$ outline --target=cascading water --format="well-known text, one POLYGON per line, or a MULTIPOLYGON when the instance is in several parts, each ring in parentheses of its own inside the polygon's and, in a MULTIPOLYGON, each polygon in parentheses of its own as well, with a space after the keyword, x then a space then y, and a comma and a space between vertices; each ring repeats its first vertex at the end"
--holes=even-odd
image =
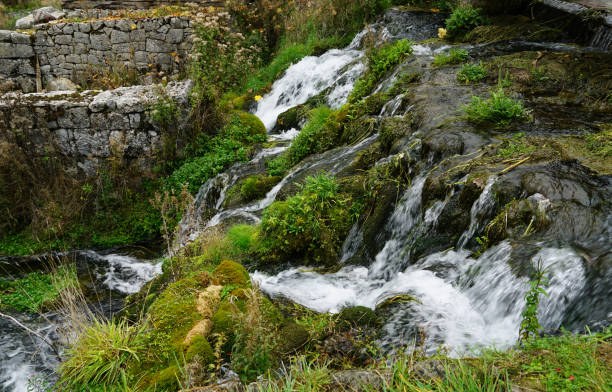
MULTIPOLYGON (((37 336, 29 333, 13 321, 0 317, 0 330, 4 333, 0 343, 0 392, 24 392, 34 390, 45 390, 44 385, 51 385, 54 380, 54 372, 60 361, 54 350, 37 336)), ((77 252, 71 255, 76 261, 78 278, 90 279, 94 278, 93 287, 97 298, 101 298, 99 302, 91 305, 93 310, 108 315, 120 310, 112 300, 122 298, 126 295, 137 292, 147 282, 161 272, 161 261, 141 260, 131 256, 111 253, 104 254, 89 250, 77 252)), ((52 312, 37 314, 12 312, 9 315, 34 332, 54 344, 60 343, 63 338, 61 332, 64 322, 59 314, 52 312)))

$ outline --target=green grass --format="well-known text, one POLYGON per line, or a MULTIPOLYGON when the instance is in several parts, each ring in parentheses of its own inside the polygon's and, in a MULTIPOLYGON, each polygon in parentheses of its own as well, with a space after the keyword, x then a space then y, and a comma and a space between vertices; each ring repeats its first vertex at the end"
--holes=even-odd
POLYGON ((500 126, 504 126, 514 121, 523 121, 527 119, 527 113, 521 101, 514 100, 506 95, 502 88, 498 88, 496 91, 492 91, 492 98, 488 99, 484 99, 479 97, 472 97, 472 101, 469 105, 465 105, 463 109, 469 121, 477 123, 488 123, 500 126))
POLYGON ((436 55, 433 61, 433 65, 437 67, 446 65, 455 64, 459 64, 464 62, 468 60, 469 56, 467 50, 461 49, 452 49, 447 53, 441 53, 436 55))
POLYGON ((14 280, 9 280, 5 278, 0 278, 0 306, 4 307, 8 307, 21 312, 40 312, 46 307, 50 307, 58 300, 61 293, 64 290, 78 285, 75 268, 61 267, 52 273, 32 272, 24 277, 14 280))
POLYGON ((498 155, 506 159, 511 158, 519 157, 530 154, 536 150, 536 146, 527 142, 528 141, 524 138, 525 134, 523 133, 517 133, 503 143, 503 144, 498 150, 498 155))
POLYGON ((586 146, 589 151, 601 157, 606 158, 612 156, 612 126, 602 128, 600 132, 596 133, 585 132, 584 137, 587 144, 586 146))
POLYGON ((466 84, 471 83, 479 82, 483 80, 487 77, 487 73, 486 69, 482 66, 482 62, 478 64, 466 64, 462 65, 462 66, 457 74, 457 79, 458 81, 466 84))

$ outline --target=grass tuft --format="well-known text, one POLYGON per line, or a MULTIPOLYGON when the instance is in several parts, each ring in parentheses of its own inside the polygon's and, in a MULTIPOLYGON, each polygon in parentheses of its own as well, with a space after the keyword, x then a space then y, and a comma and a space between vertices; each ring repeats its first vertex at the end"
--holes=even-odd
POLYGON ((497 90, 492 92, 492 98, 488 99, 483 99, 479 97, 472 97, 472 101, 469 105, 465 105, 463 109, 469 121, 477 123, 490 123, 499 126, 504 126, 514 121, 523 121, 527 119, 527 112, 521 101, 516 101, 506 95, 502 88, 498 88, 497 90))
POLYGON ((435 56, 433 61, 433 65, 437 67, 453 64, 459 64, 464 62, 468 60, 469 56, 468 51, 464 49, 452 49, 447 53, 441 53, 435 56))

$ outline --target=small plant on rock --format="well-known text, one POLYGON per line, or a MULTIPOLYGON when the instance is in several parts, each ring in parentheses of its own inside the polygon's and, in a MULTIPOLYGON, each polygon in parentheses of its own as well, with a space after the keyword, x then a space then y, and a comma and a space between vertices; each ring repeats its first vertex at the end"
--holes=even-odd
POLYGON ((464 62, 468 60, 469 56, 468 51, 464 49, 452 49, 447 53, 441 53, 435 56, 433 63, 433 65, 437 67, 446 65, 455 64, 459 64, 464 62))
POLYGON ((504 126, 514 121, 527 120, 527 112, 522 103, 507 96, 501 87, 492 92, 492 98, 486 99, 474 96, 471 103, 462 107, 469 121, 477 123, 491 123, 500 126, 504 126))
POLYGON ((547 286, 548 282, 545 277, 545 271, 542 266, 541 258, 538 262, 534 279, 529 282, 530 288, 525 295, 526 307, 522 314, 522 320, 520 326, 519 341, 527 341, 532 335, 536 335, 542 329, 537 316, 540 295, 548 296, 543 287, 547 286))
POLYGON ((451 39, 458 39, 465 35, 478 26, 489 24, 488 19, 481 14, 482 9, 476 9, 470 6, 467 7, 461 7, 456 9, 446 21, 446 27, 447 37, 451 39))
POLYGON ((483 80, 487 77, 487 73, 486 69, 482 66, 482 62, 478 64, 466 64, 462 65, 462 66, 457 74, 457 80, 466 84, 470 83, 479 82, 483 80))

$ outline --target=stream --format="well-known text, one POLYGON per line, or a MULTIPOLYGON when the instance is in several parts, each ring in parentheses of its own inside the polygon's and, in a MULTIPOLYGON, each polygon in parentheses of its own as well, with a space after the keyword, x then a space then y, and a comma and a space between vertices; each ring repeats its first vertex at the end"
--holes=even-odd
MULTIPOLYGON (((507 347, 516 344, 530 273, 540 263, 547 272, 549 284, 539 306, 539 319, 546 332, 555 333, 562 327, 581 332, 586 325, 595 328, 607 326, 612 319, 612 206, 612 182, 608 176, 591 181, 574 179, 583 174, 570 166, 561 168, 558 180, 546 195, 535 192, 521 195, 560 223, 534 237, 503 240, 480 253, 475 252, 475 242, 499 206, 492 191, 505 180, 491 175, 469 210, 469 223, 449 247, 417 256, 411 251, 422 238, 440 238, 444 225, 442 218, 450 206, 452 196, 423 205, 427 180, 438 164, 433 157, 424 155, 408 186, 404 189, 376 239, 380 247, 365 263, 351 264, 352 257, 365 251, 362 227, 355 223, 344 244, 339 271, 323 274, 301 266, 284 267, 279 271, 260 270, 252 273, 252 278, 268 296, 288 299, 319 312, 339 312, 343 307, 360 305, 375 309, 386 318, 377 343, 388 352, 396 352, 410 346, 418 334, 423 334, 426 352, 433 353, 442 346, 455 356, 467 355, 483 346, 507 347), (387 299, 405 294, 411 299, 380 307, 387 299), (558 189, 569 186, 574 194, 568 196, 558 189), (585 213, 566 211, 574 206, 585 213)), ((314 173, 342 174, 363 151, 377 142, 380 135, 376 132, 351 145, 344 146, 306 158, 295 167, 260 200, 229 207, 225 205, 228 190, 244 178, 265 171, 266 162, 287 150, 299 129, 272 134, 278 115, 324 92, 329 107, 338 108, 345 104, 356 80, 366 70, 363 40, 369 32, 381 42, 402 39, 421 41, 435 36, 444 19, 442 15, 392 10, 357 36, 348 47, 305 58, 290 67, 259 102, 253 111, 265 125, 275 146, 258 151, 249 162, 236 164, 202 185, 191 208, 183 216, 174 246, 175 250, 192 241, 211 227, 239 223, 256 224, 260 222, 262 212, 293 184, 314 173)), ((143 260, 123 254, 88 251, 73 252, 81 275, 88 276, 93 288, 105 295, 95 305, 98 311, 110 315, 118 310, 125 295, 136 292, 162 270, 158 260, 143 260)), ((7 320, 0 319, 0 392, 28 391, 28 380, 46 379, 52 381, 57 359, 49 348, 7 320)), ((59 330, 63 321, 53 311, 43 315, 11 314, 24 324, 53 341, 61 341, 59 330)), ((398 95, 384 105, 376 120, 408 114, 414 108, 404 105, 404 95, 398 95)), ((413 62, 430 62, 434 54, 449 48, 415 44, 413 62)), ((392 86, 398 73, 391 73, 377 89, 384 90, 392 86)), ((494 51, 491 46, 469 47, 472 52, 494 51)), ((421 146, 415 135, 404 144, 421 146)), ((554 45, 533 44, 533 47, 560 48, 554 45)), ((496 49, 512 51, 506 43, 496 49)))

